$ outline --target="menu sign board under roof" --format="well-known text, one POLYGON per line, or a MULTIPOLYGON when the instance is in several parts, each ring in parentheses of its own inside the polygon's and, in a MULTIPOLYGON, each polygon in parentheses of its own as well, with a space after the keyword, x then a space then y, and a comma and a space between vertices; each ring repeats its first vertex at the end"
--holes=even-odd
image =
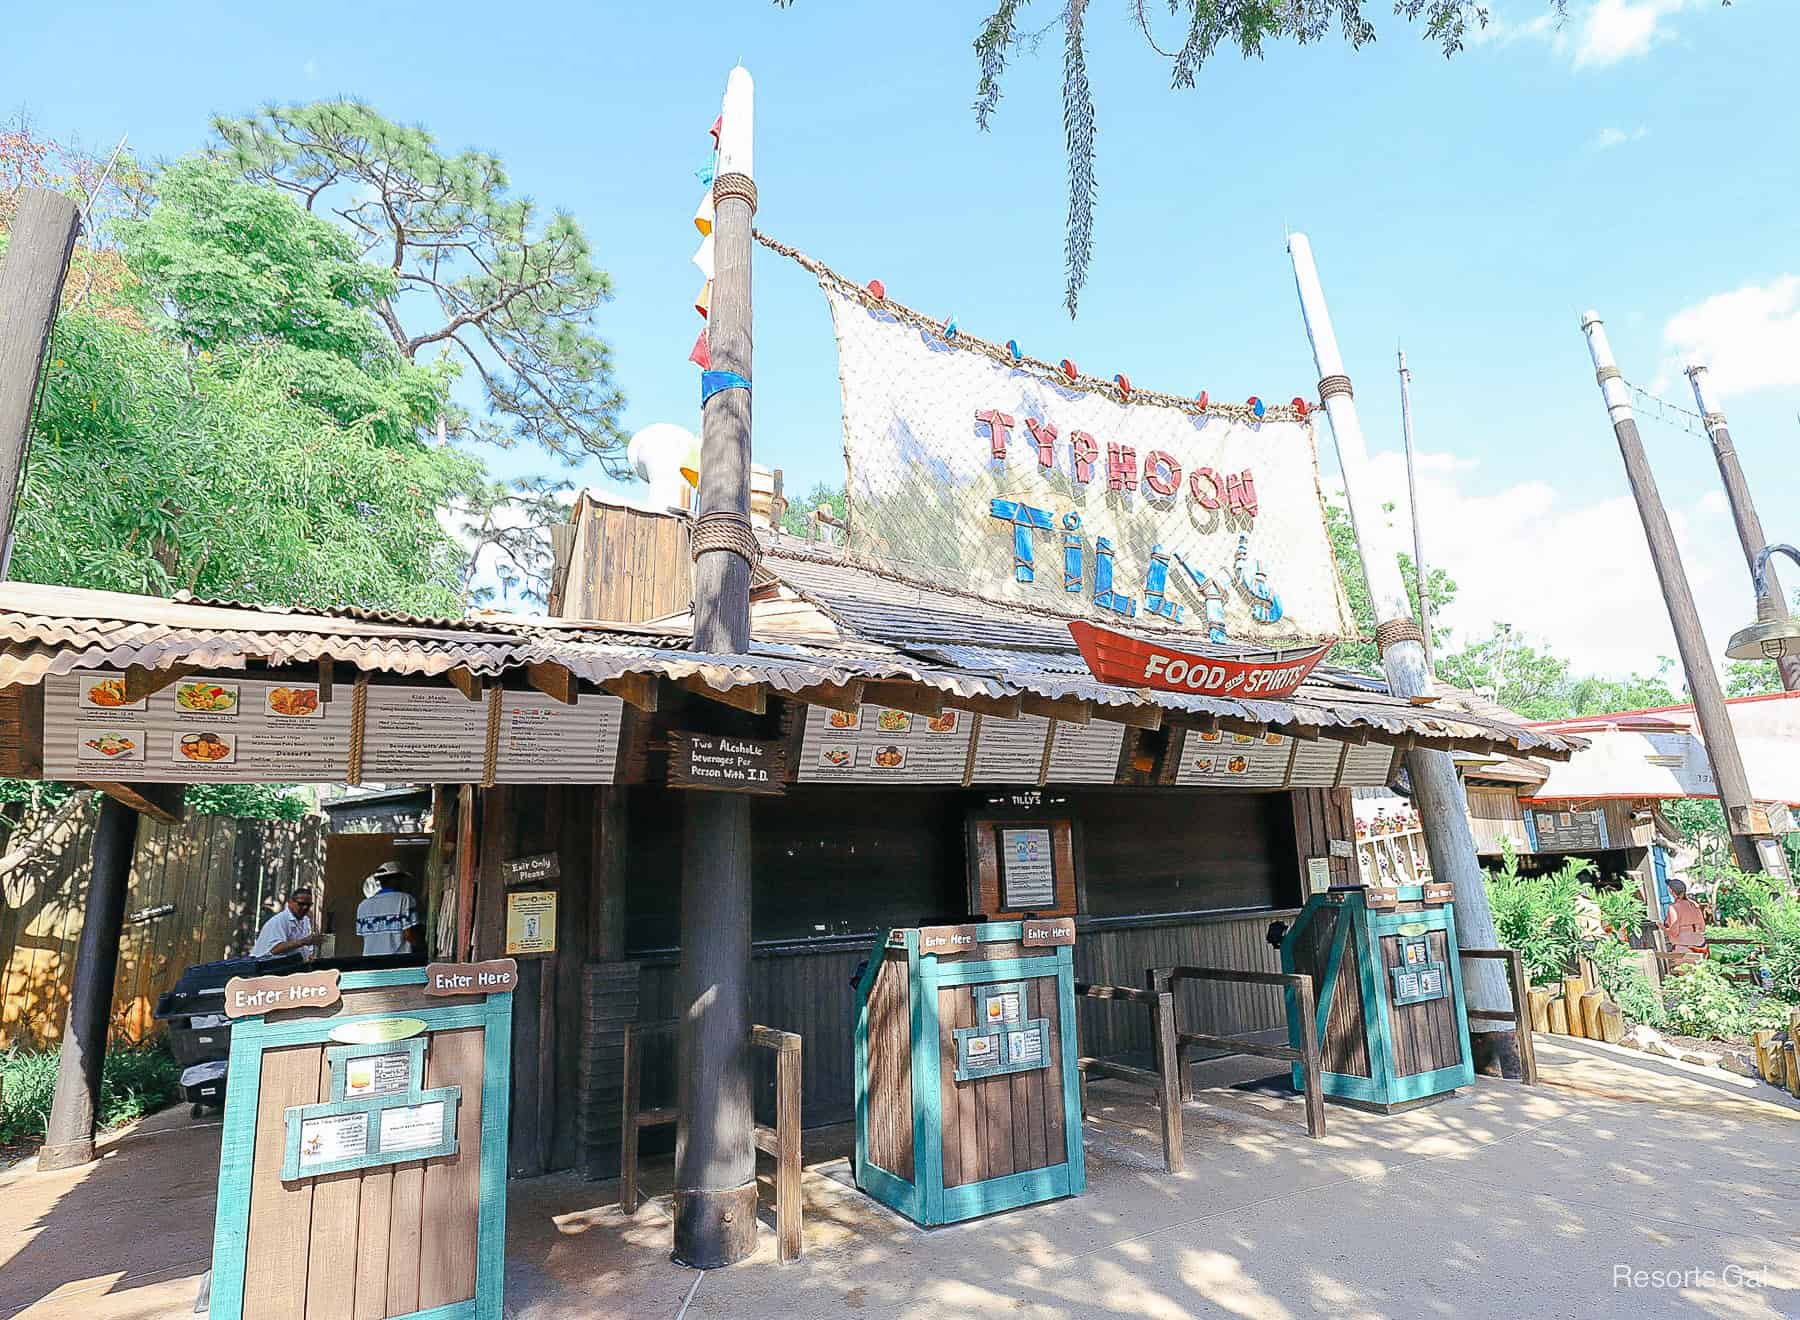
MULTIPOLYGON (((340 782, 348 776, 355 703, 352 685, 338 684, 328 701, 316 682, 217 675, 188 677, 134 702, 125 701, 124 675, 116 671, 91 670, 45 678, 44 777, 96 782, 340 782)), ((495 720, 495 782, 611 784, 617 759, 623 702, 607 694, 582 694, 573 706, 535 692, 503 691, 493 712, 488 698, 473 701, 447 686, 370 683, 366 689, 360 777, 365 782, 476 783, 483 779, 491 720, 495 720)))
POLYGON ((1052 743, 1052 722, 1036 715, 1010 720, 953 710, 930 716, 867 704, 853 712, 809 706, 797 778, 800 782, 917 784, 932 783, 1112 783, 1116 779, 1124 726, 1097 720, 1087 725, 1057 722, 1052 743))
POLYGON ((1046 375, 864 304, 825 283, 839 345, 851 549, 889 562, 908 577, 1101 623, 1134 619, 1251 647, 1339 637, 1349 631, 1325 525, 1313 431, 1286 407, 1247 417, 1241 407, 1204 410, 1144 401, 1118 386, 1046 375))

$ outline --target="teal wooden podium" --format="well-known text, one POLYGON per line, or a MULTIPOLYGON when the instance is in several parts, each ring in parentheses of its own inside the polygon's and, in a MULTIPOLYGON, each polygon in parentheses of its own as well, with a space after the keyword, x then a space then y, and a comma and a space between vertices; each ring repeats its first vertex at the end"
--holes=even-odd
MULTIPOLYGON (((1324 1068, 1322 1088, 1328 1099, 1391 1113, 1437 1099, 1473 1082, 1474 1076, 1450 884, 1334 889, 1312 896, 1281 942, 1282 971, 1312 975, 1316 989, 1316 1022, 1324 1068)), ((1290 1045, 1300 1046, 1298 1014, 1290 1007, 1290 1045)), ((1304 1082, 1297 1066, 1293 1082, 1299 1090, 1304 1082)))
POLYGON ((939 1225, 1078 1193, 1086 1186, 1079 1099, 1072 950, 1074 923, 1065 917, 893 930, 874 950, 857 988, 855 1177, 859 1188, 921 1225, 939 1225))

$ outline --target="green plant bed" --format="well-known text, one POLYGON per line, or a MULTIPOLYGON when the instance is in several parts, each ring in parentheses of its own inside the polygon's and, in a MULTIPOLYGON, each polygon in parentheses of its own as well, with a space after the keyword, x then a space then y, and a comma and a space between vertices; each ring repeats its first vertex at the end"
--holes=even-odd
MULTIPOLYGON (((107 1127, 143 1116, 172 1102, 178 1095, 179 1069, 165 1045, 159 1041, 143 1046, 115 1046, 108 1051, 102 1076, 100 1124, 107 1127)), ((0 1076, 4 1081, 4 1092, 0 1096, 0 1148, 42 1141, 54 1093, 59 1061, 58 1048, 44 1049, 11 1048, 0 1054, 0 1076)))

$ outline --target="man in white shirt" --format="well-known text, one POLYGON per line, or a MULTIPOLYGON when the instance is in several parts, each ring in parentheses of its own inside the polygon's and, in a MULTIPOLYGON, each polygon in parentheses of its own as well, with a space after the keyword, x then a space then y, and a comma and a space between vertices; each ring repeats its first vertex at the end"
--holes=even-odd
POLYGON ((268 957, 301 950, 308 961, 313 959, 324 937, 315 933, 310 914, 312 909, 312 891, 308 888, 299 888, 289 894, 285 903, 263 926, 251 950, 251 957, 268 957))
POLYGON ((394 886, 403 878, 410 878, 407 872, 396 863, 389 861, 381 864, 364 882, 365 898, 357 908, 355 924, 357 934, 362 939, 362 954, 366 957, 390 955, 406 952, 414 940, 418 921, 416 904, 412 895, 394 886))

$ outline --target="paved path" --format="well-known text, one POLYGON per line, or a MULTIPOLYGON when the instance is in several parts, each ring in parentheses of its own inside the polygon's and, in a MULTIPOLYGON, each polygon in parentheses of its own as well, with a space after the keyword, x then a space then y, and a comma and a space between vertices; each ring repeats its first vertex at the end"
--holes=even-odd
MULTIPOLYGON (((754 1263, 703 1276, 668 1262, 667 1200, 653 1199, 629 1222, 618 1215, 611 1186, 558 1177, 513 1185, 507 1311, 518 1320, 604 1315, 712 1320, 861 1316, 932 1320, 983 1314, 1038 1318, 1215 1316, 1265 1320, 1335 1317, 1565 1317, 1700 1315, 1735 1320, 1800 1316, 1800 1108, 1758 1084, 1580 1042, 1543 1042, 1544 1087, 1487 1081, 1445 1104, 1387 1119, 1330 1107, 1327 1140, 1307 1141, 1296 1102, 1234 1089, 1230 1083, 1267 1072, 1256 1060, 1212 1065, 1207 1088, 1186 1108, 1186 1174, 1163 1174, 1150 1109, 1124 1088, 1095 1087, 1097 1121, 1088 1128, 1090 1191, 1084 1197, 924 1233, 851 1189, 842 1158, 807 1169, 807 1254, 797 1265, 776 1266, 769 1232, 754 1263), (1614 1280, 1618 1269, 1646 1271, 1628 1287, 1614 1280)), ((190 1128, 183 1112, 154 1121, 87 1174, 0 1174, 0 1317, 103 1319, 187 1315, 208 1248, 214 1128, 190 1128)))

